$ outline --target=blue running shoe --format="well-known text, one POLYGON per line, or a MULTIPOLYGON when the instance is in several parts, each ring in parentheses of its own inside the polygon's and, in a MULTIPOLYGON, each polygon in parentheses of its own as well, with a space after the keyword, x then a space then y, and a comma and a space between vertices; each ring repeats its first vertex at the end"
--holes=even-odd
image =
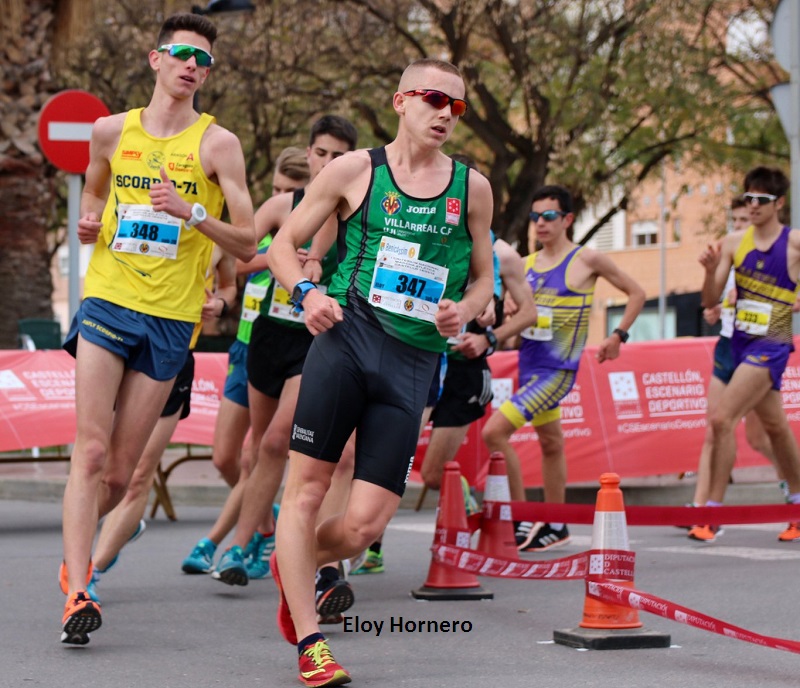
POLYGON ((101 604, 97 591, 96 586, 100 579, 101 573, 97 569, 93 568, 91 578, 87 586, 86 591, 91 600, 97 604, 101 604))
MULTIPOLYGON (((258 532, 254 533, 253 537, 245 550, 245 565, 250 579, 262 579, 270 576, 270 557, 275 548, 275 536, 274 529, 272 534, 265 536, 258 532)), ((279 511, 279 505, 273 504, 273 517, 276 525, 279 511)))
MULTIPOLYGON (((146 522, 141 518, 136 529, 132 535, 129 538, 125 544, 129 544, 139 539, 146 529, 146 522)), ((118 552, 112 559, 104 569, 98 571, 100 573, 105 573, 111 570, 118 562, 120 553, 118 552)))
POLYGON ((184 559, 181 567, 184 572, 188 574, 197 574, 210 573, 213 569, 213 558, 217 547, 209 538, 202 538, 196 545, 188 557, 184 559))
POLYGON ((234 585, 246 586, 249 581, 247 570, 244 561, 244 554, 242 549, 239 545, 234 545, 223 554, 212 574, 212 578, 233 586, 234 585))

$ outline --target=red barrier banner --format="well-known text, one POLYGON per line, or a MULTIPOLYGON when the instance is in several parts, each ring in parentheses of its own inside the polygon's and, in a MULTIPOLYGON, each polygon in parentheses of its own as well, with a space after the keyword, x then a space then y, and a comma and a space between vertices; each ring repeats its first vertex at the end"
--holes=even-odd
MULTIPOLYGON (((2 350, 0 354, 0 451, 11 451, 68 444, 74 441, 76 429, 75 410, 75 361, 66 351, 54 350, 40 351, 2 350)), ((227 354, 195 353, 196 371, 192 388, 191 415, 179 423, 173 438, 173 442, 205 445, 212 445, 215 421, 227 371, 227 354)))
MULTIPOLYGON (((713 366, 714 338, 685 338, 676 340, 626 344, 617 360, 600 363, 595 359, 597 347, 587 347, 583 354, 574 388, 562 403, 562 424, 565 440, 569 483, 594 482, 603 472, 615 472, 624 478, 695 471, 705 432, 706 393, 713 366)), ((517 351, 495 353, 488 359, 492 370, 494 399, 484 418, 472 424, 456 459, 469 483, 482 488, 488 471, 488 453, 479 435, 488 415, 515 392, 518 386, 517 351)), ((520 456, 526 487, 541 487, 541 454, 535 429, 527 425, 512 435, 511 444, 520 456)), ((791 355, 783 380, 782 397, 790 424, 800 435, 800 350, 791 355)), ((767 465, 766 459, 747 446, 742 422, 737 429, 737 466, 767 465)), ((415 471, 421 468, 430 433, 430 425, 421 438, 415 462, 415 471)))
MULTIPOLYGON (((669 341, 626 344, 619 359, 600 364, 595 360, 596 346, 585 349, 575 386, 562 405, 562 422, 565 437, 569 483, 595 482, 602 472, 616 472, 623 478, 695 471, 705 429, 706 389, 711 372, 714 338, 688 338, 669 341)), ((74 441, 74 361, 66 352, 0 350, 0 452, 65 444, 74 441)), ((226 353, 197 353, 191 416, 179 423, 174 442, 212 446, 216 414, 227 368, 226 353)), ((482 488, 488 471, 488 453, 479 435, 486 419, 473 423, 456 458, 470 483, 482 488)), ((541 458, 535 430, 527 425, 514 434, 511 442, 521 457, 525 486, 541 486, 541 458)), ((488 358, 493 372, 494 408, 512 395, 517 386, 517 352, 499 352, 488 358)), ((792 353, 782 386, 783 402, 791 425, 800 435, 800 353, 792 353)), ((747 446, 742 423, 738 430, 738 466, 764 465, 767 461, 747 446)), ((431 433, 428 427, 419 440, 412 480, 420 481, 419 471, 431 433)))
MULTIPOLYGON (((800 519, 800 505, 788 504, 768 504, 764 505, 745 505, 710 507, 625 506, 626 520, 627 526, 690 526, 699 524, 708 525, 724 525, 760 523, 783 523, 800 519)), ((511 502, 510 506, 514 521, 549 522, 579 524, 590 524, 594 523, 595 505, 563 504, 524 502, 511 502)), ((485 507, 482 515, 484 519, 491 517, 485 507)))

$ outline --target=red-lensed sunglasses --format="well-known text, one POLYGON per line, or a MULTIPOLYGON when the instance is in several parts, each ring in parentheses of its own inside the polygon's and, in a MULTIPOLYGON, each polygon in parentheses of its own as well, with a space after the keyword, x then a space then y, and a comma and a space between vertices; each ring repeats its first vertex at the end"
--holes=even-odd
POLYGON ((438 110, 444 109, 447 105, 451 105, 451 112, 453 116, 461 116, 466 112, 467 104, 465 100, 454 98, 440 91, 431 89, 414 89, 401 94, 408 96, 421 96, 423 101, 438 110))

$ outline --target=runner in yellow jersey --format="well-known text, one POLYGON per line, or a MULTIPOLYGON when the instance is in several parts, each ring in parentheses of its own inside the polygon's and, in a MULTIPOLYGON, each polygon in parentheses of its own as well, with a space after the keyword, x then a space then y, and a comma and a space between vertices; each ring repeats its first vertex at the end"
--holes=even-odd
POLYGON ((96 246, 85 279, 84 297, 64 347, 76 356, 76 397, 77 431, 63 506, 64 563, 60 582, 68 598, 62 621, 62 642, 83 645, 101 624, 100 605, 89 599, 86 589, 91 570, 91 547, 99 518, 109 512, 124 496, 133 471, 169 395, 174 379, 185 361, 194 324, 200 321, 205 297, 204 277, 214 243, 238 258, 249 260, 256 252, 252 204, 246 184, 244 158, 238 138, 192 108, 193 96, 209 75, 213 62, 211 51, 217 33, 214 25, 200 15, 180 14, 167 18, 147 59, 157 78, 148 107, 98 119, 93 128, 78 230, 79 240, 96 246), (220 221, 223 204, 227 205, 230 222, 220 221))

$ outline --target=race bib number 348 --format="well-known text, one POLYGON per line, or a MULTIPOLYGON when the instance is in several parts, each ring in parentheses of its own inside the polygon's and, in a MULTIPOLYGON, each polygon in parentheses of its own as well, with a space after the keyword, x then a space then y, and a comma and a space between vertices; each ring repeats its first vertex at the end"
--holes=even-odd
POLYGON ((114 251, 172 259, 177 257, 182 221, 164 212, 157 212, 149 205, 141 204, 119 204, 118 209, 118 227, 110 248, 114 251))

